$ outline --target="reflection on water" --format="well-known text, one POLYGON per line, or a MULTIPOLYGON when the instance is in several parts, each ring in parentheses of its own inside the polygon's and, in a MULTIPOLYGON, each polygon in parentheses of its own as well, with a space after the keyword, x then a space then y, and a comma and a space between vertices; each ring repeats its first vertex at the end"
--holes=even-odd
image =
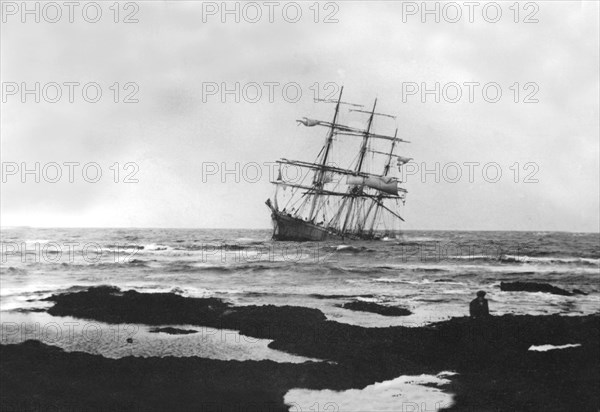
POLYGON ((268 348, 269 340, 255 338, 239 334, 237 331, 187 325, 165 325, 185 330, 195 330, 197 333, 176 335, 160 332, 156 333, 150 332, 152 327, 135 324, 107 324, 102 322, 82 320, 70 317, 58 317, 43 313, 2 312, 1 339, 2 344, 20 343, 28 339, 38 340, 49 345, 57 346, 69 352, 78 351, 101 355, 108 358, 121 358, 127 356, 150 357, 161 357, 166 356, 189 357, 193 356, 223 360, 271 360, 277 362, 300 363, 311 359, 289 354, 268 348))
POLYGON ((449 394, 434 386, 446 385, 451 381, 445 378, 455 374, 451 372, 442 372, 436 375, 401 376, 395 379, 373 384, 361 389, 352 389, 343 391, 321 390, 295 389, 288 391, 284 398, 284 402, 290 406, 289 412, 311 410, 336 411, 434 411, 451 406, 453 402, 453 395, 449 394))

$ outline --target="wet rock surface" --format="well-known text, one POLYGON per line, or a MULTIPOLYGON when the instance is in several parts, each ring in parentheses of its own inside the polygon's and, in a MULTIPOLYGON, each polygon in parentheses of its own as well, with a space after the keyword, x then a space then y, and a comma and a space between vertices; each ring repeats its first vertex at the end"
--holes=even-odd
POLYGON ((358 311, 369 312, 379 314, 385 316, 409 316, 412 312, 406 308, 391 306, 386 306, 371 302, 357 301, 353 301, 342 304, 336 306, 349 310, 358 311))
POLYGON ((194 330, 176 328, 170 327, 165 327, 161 328, 155 327, 157 328, 151 328, 150 331, 152 333, 164 333, 172 335, 181 335, 198 333, 198 331, 194 330))
POLYGON ((501 282, 500 287, 501 291, 515 291, 538 292, 549 293, 558 295, 569 296, 573 295, 575 293, 586 294, 576 289, 578 292, 571 292, 545 283, 527 282, 501 282))

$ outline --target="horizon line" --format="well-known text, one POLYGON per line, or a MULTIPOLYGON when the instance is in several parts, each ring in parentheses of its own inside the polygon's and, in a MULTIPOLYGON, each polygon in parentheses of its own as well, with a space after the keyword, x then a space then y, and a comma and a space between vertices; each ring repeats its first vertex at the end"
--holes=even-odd
MULTIPOLYGON (((40 226, 18 225, 0 225, 0 230, 25 228, 30 229, 118 229, 141 230, 145 229, 150 230, 235 230, 272 230, 272 228, 245 228, 241 227, 237 228, 201 227, 153 227, 145 226, 141 227, 129 226, 117 226, 113 227, 109 226, 40 226)), ((432 232, 524 232, 536 233, 540 232, 551 233, 573 233, 600 234, 600 227, 597 231, 578 231, 560 230, 508 229, 413 229, 399 230, 400 233, 405 232, 427 231, 432 232)))

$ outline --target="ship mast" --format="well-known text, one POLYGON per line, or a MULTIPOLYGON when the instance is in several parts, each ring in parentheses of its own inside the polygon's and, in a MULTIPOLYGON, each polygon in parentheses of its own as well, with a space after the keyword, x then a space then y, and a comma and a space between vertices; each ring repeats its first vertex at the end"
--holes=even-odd
MULTIPOLYGON (((365 217, 364 224, 365 226, 372 208, 376 205, 376 207, 373 216, 371 227, 369 231, 372 234, 375 226, 378 214, 382 206, 381 203, 383 197, 381 193, 377 196, 377 201, 373 201, 365 217)), ((388 176, 391 165, 392 160, 394 155, 393 155, 397 140, 393 140, 388 157, 386 164, 385 164, 382 176, 388 176)), ((394 137, 398 137, 397 136, 398 129, 396 128, 395 132, 394 137)))
MULTIPOLYGON (((368 122, 367 127, 363 136, 363 140, 359 154, 359 159, 356 166, 355 171, 358 173, 362 172, 362 169, 365 156, 370 135, 370 131, 375 113, 375 109, 377 104, 377 99, 375 99, 372 111, 371 111, 368 122)), ((342 233, 345 232, 348 223, 353 211, 354 207, 355 195, 349 198, 350 203, 342 227, 342 233)), ((352 191, 356 189, 354 188, 349 190, 352 191)))
POLYGON ((316 174, 316 178, 313 183, 316 190, 313 196, 310 212, 308 217, 309 221, 314 221, 316 215, 315 210, 318 199, 323 187, 325 174, 326 165, 332 144, 337 119, 343 91, 343 87, 342 85, 336 105, 331 127, 327 136, 323 155, 320 164, 320 168, 316 174))

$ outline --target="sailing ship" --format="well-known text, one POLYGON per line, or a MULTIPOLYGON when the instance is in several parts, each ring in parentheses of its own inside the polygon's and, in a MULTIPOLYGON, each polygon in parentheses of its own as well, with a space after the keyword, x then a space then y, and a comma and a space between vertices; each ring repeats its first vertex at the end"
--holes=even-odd
POLYGON ((390 118, 396 120, 395 116, 376 112, 377 98, 370 110, 364 110, 362 105, 342 101, 343 86, 336 100, 319 99, 315 101, 336 104, 331 122, 305 118, 296 121, 307 127, 323 126, 326 130, 324 144, 314 162, 284 159, 278 160, 279 172, 277 180, 270 182, 276 186, 273 200, 267 199, 266 204, 270 210, 274 229, 272 239, 286 241, 315 241, 353 239, 376 239, 398 235, 400 222, 404 221, 399 212, 400 204, 404 205, 407 191, 399 185, 403 182, 393 175, 394 163, 398 170, 411 159, 395 153, 399 143, 410 143, 397 137, 397 127, 394 136, 375 132, 375 118, 390 118), (352 159, 349 167, 340 167, 333 159, 334 152, 348 153, 346 146, 353 146, 349 140, 359 141, 358 151, 351 150, 352 159), (349 107, 347 116, 363 116, 359 127, 341 124, 341 107, 349 107), (295 169, 293 179, 284 171, 291 168, 295 169))

